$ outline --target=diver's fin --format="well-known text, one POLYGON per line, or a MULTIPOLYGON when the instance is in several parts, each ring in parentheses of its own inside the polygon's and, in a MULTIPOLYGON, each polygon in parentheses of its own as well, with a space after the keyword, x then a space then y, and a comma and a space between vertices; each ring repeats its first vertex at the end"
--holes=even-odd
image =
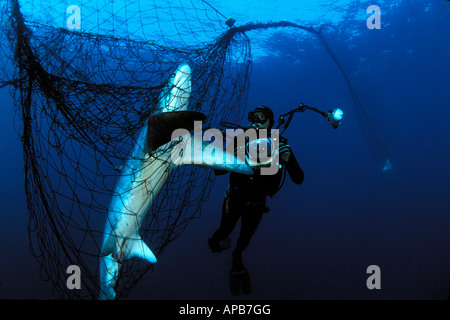
POLYGON ((245 266, 242 274, 241 277, 241 282, 242 290, 243 294, 250 294, 252 293, 252 289, 250 277, 248 272, 245 266))
POLYGON ((235 274, 232 269, 232 271, 230 273, 230 280, 229 282, 231 294, 232 296, 236 296, 240 295, 241 291, 241 284, 240 275, 235 274))
POLYGON ((237 259, 233 261, 232 269, 230 273, 230 290, 232 295, 235 296, 239 295, 242 289, 242 294, 250 294, 252 291, 251 280, 247 269, 243 264, 241 259, 237 259))
POLYGON ((231 294, 234 296, 240 295, 241 293, 241 289, 243 294, 251 294, 252 292, 252 287, 250 277, 248 272, 246 268, 244 267, 243 266, 241 270, 232 269, 230 273, 230 282, 229 282, 231 294))

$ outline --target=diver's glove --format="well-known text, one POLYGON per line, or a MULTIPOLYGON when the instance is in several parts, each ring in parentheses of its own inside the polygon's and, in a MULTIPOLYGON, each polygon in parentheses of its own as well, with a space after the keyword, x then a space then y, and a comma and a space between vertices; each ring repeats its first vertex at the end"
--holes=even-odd
POLYGON ((282 141, 280 141, 279 144, 279 155, 281 159, 285 162, 288 162, 291 154, 290 145, 287 144, 282 141))
POLYGON ((208 243, 209 247, 214 254, 215 252, 219 253, 224 250, 229 249, 231 246, 231 239, 229 238, 224 239, 220 241, 216 241, 212 238, 210 238, 209 240, 208 238, 208 243))

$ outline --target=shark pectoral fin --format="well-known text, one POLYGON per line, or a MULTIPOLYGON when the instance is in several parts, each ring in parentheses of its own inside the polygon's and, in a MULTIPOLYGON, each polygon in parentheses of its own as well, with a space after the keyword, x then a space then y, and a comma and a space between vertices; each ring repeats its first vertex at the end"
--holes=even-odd
POLYGON ((128 240, 129 242, 127 246, 127 251, 125 255, 125 259, 137 258, 145 260, 150 263, 154 263, 153 264, 157 262, 157 258, 156 257, 151 250, 145 243, 141 238, 134 240, 128 240))
MULTIPOLYGON (((211 167, 211 168, 240 173, 249 175, 253 174, 253 171, 249 165, 243 160, 235 156, 234 153, 230 153, 223 149, 222 147, 214 144, 215 143, 203 142, 201 152, 194 152, 193 160, 194 164, 201 162, 205 166, 211 167)), ((201 145, 198 141, 196 145, 201 145)))
POLYGON ((183 141, 177 144, 172 153, 172 158, 173 162, 176 166, 189 165, 206 167, 245 174, 249 175, 253 174, 253 171, 247 163, 234 155, 223 150, 222 145, 203 141, 201 136, 195 135, 188 135, 183 137, 183 141))
POLYGON ((109 235, 105 242, 104 240, 104 242, 101 251, 101 256, 106 256, 113 253, 116 250, 114 250, 117 246, 117 237, 113 235, 109 235))
POLYGON ((204 156, 201 166, 210 167, 214 169, 218 169, 226 171, 239 173, 248 175, 252 175, 253 171, 249 165, 245 163, 240 162, 237 158, 232 155, 231 156, 224 152, 223 157, 217 156, 209 158, 209 159, 204 156))
POLYGON ((248 175, 252 175, 253 171, 251 167, 244 161, 237 157, 233 154, 228 152, 225 150, 219 150, 219 153, 215 153, 213 157, 210 152, 208 154, 207 149, 209 147, 205 147, 204 157, 204 161, 210 162, 213 158, 216 162, 213 168, 218 169, 245 174, 248 175), (207 160, 209 156, 211 159, 207 160), (219 160, 222 159, 222 161, 219 160))
POLYGON ((116 294, 114 289, 118 276, 120 265, 112 256, 111 254, 101 257, 100 262, 100 289, 99 300, 111 300, 115 298, 116 294))

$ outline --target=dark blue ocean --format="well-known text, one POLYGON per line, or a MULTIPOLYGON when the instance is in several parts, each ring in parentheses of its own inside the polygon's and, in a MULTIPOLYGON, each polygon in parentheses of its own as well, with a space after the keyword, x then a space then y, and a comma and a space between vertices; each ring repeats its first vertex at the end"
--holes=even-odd
MULTIPOLYGON (((250 299, 254 300, 343 299, 448 299, 450 289, 450 2, 443 0, 379 2, 381 13, 381 29, 369 29, 366 24, 368 6, 375 3, 363 1, 337 1, 334 7, 310 4, 306 9, 307 19, 293 16, 294 1, 259 2, 258 7, 266 16, 259 16, 238 6, 240 1, 209 1, 227 15, 239 13, 249 21, 267 21, 273 9, 275 22, 284 11, 288 21, 317 23, 318 18, 340 16, 337 20, 328 19, 324 25, 323 34, 358 95, 364 110, 356 109, 343 75, 318 39, 311 36, 300 44, 293 39, 288 28, 266 34, 253 31, 248 34, 255 49, 247 112, 260 104, 274 109, 276 118, 303 103, 326 111, 339 107, 345 112, 340 128, 335 130, 318 114, 308 111, 296 114, 285 134, 305 174, 305 181, 299 186, 287 179, 279 193, 268 201, 270 211, 264 217, 244 255, 244 262, 252 278, 253 294, 231 298, 228 285, 232 249, 218 254, 211 253, 206 242, 219 225, 223 198, 229 176, 218 176, 208 202, 203 206, 201 218, 193 221, 182 235, 169 246, 152 272, 148 272, 129 295, 129 299, 250 299), (367 268, 372 265, 379 266, 381 289, 367 288, 367 268), (392 166, 391 170, 382 170, 388 157, 392 166), (259 49, 273 54, 258 54, 259 49), (357 116, 363 111, 363 119, 357 116)), ((11 88, 0 89, 2 135, 0 140, 2 177, 0 187, 0 299, 52 299, 51 285, 41 279, 38 265, 29 251, 28 216, 24 186, 24 165, 20 137, 21 123, 9 93, 11 88)), ((240 225, 231 236, 235 245, 240 225)), ((301 15, 301 5, 294 15, 301 15)))

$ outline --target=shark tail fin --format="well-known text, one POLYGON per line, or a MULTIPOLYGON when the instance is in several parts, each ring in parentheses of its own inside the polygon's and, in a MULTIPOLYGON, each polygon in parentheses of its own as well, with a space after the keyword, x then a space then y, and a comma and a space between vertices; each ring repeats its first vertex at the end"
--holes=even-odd
POLYGON ((116 297, 116 293, 114 289, 116 284, 119 271, 120 265, 112 256, 110 253, 109 255, 101 257, 100 264, 100 289, 99 300, 112 300, 116 297))
POLYGON ((125 256, 126 259, 137 258, 145 260, 150 263, 156 263, 157 259, 153 252, 141 238, 134 240, 127 240, 131 242, 129 245, 130 247, 125 256))
POLYGON ((125 259, 137 258, 145 260, 150 263, 156 263, 157 259, 151 250, 140 237, 133 239, 125 239, 120 246, 115 235, 110 235, 104 244, 102 251, 102 255, 100 263, 100 292, 99 299, 104 300, 110 300, 114 299, 116 295, 115 288, 120 268, 122 264, 121 261, 121 256, 125 259), (122 250, 126 247, 123 253, 122 250))

